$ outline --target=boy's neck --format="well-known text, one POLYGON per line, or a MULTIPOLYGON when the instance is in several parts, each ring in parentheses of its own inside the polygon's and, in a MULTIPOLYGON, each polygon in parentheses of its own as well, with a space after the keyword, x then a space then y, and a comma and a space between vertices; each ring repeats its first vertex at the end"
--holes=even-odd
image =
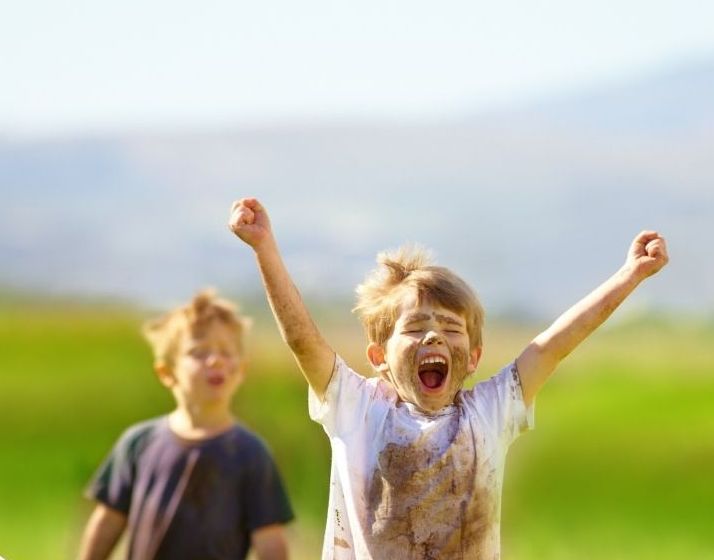
POLYGON ((236 422, 230 411, 223 408, 218 409, 202 408, 195 407, 189 408, 178 406, 169 416, 169 425, 171 430, 180 437, 186 439, 195 440, 206 439, 219 434, 231 428, 236 422))

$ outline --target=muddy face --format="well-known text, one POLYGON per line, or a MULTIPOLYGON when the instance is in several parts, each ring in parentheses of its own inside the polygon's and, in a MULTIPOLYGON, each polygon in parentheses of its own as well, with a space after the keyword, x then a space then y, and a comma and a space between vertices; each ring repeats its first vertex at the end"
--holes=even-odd
POLYGON ((458 415, 453 415, 447 429, 447 441, 443 448, 428 444, 423 438, 406 445, 388 443, 380 453, 367 492, 368 519, 366 524, 371 533, 368 537, 369 546, 378 557, 394 559, 485 559, 490 548, 486 541, 492 537, 492 524, 497 522, 497 497, 483 489, 477 489, 476 456, 472 436, 465 432, 458 433, 458 415))
POLYGON ((471 349, 464 318, 460 314, 427 301, 418 302, 414 295, 406 298, 400 307, 400 312, 391 335, 382 348, 384 363, 376 363, 382 374, 395 388, 401 400, 412 403, 425 412, 435 412, 452 403, 467 376, 475 369, 481 349, 471 349))

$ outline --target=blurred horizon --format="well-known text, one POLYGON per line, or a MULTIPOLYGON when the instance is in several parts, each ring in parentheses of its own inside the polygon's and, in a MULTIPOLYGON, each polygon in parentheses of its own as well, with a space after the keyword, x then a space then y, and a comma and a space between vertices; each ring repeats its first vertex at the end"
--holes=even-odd
POLYGON ((637 313, 647 310, 708 315, 714 310, 714 262, 700 250, 714 219, 714 161, 711 157, 714 123, 714 56, 599 87, 490 112, 430 121, 344 121, 176 131, 141 131, 47 139, 0 139, 0 182, 10 193, 0 211, 0 288, 49 294, 124 299, 146 306, 167 307, 209 284, 231 294, 255 294, 262 290, 250 250, 225 229, 231 201, 242 196, 257 196, 266 205, 289 268, 307 299, 350 299, 355 287, 374 266, 375 253, 405 243, 418 243, 433 251, 438 263, 453 268, 477 290, 488 310, 500 315, 551 318, 591 290, 621 265, 631 240, 640 229, 658 229, 669 240, 671 265, 637 291, 625 307, 637 313))
POLYGON ((0 23, 0 72, 6 80, 0 110, 0 255, 0 289, 90 298, 118 298, 163 309, 208 284, 232 294, 255 294, 261 289, 250 251, 225 230, 228 210, 233 199, 255 195, 265 203, 294 280, 309 300, 347 299, 373 265, 376 252, 410 242, 432 249, 438 263, 452 268, 477 290, 487 310, 499 315, 552 318, 614 272, 622 262, 631 239, 642 229, 659 229, 670 242, 671 265, 628 300, 625 311, 659 310, 706 315, 714 311, 714 263, 702 248, 714 218, 714 102, 714 4, 693 0, 554 1, 544 4, 451 0, 441 3, 367 0, 356 5, 317 0, 298 5, 282 0, 249 5, 221 0, 199 11, 187 0, 91 4, 30 0, 12 6, 0 23))

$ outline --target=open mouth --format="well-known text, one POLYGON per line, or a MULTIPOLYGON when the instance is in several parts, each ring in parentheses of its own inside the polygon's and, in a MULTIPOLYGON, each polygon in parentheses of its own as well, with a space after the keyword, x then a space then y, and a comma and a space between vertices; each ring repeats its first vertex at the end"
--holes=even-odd
POLYGON ((223 384, 225 380, 224 376, 219 374, 208 375, 207 380, 208 384, 214 386, 219 386, 223 384))
POLYGON ((428 356, 421 360, 418 370, 419 377, 423 386, 430 390, 439 390, 444 384, 448 375, 448 365, 446 359, 441 356, 428 356))

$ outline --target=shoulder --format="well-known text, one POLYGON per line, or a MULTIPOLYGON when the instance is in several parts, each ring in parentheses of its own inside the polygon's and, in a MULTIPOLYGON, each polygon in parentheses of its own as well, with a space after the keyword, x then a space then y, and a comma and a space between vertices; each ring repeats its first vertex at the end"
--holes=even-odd
POLYGON ((480 380, 470 389, 460 391, 459 398, 466 413, 470 416, 480 418, 488 417, 495 413, 509 397, 512 377, 511 369, 510 365, 505 367, 495 374, 480 380))
POLYGON ((340 356, 336 354, 335 361, 331 377, 324 394, 320 399, 311 388, 309 392, 311 407, 320 408, 323 403, 336 402, 342 399, 353 400, 356 394, 366 391, 371 383, 371 380, 354 371, 340 356))
POLYGON ((266 461, 272 461, 272 455, 268 443, 260 436, 242 424, 237 423, 221 438, 222 448, 235 457, 250 463, 257 462, 261 463, 266 461))
POLYGON ((161 416, 141 421, 130 426, 125 429, 119 439, 137 440, 149 436, 159 431, 164 427, 167 426, 167 416, 161 416))
POLYGON ((511 362, 505 366, 497 373, 476 383, 471 390, 462 391, 462 397, 468 400, 484 400, 497 399, 504 396, 515 396, 516 389, 520 389, 520 380, 515 362, 511 362))
POLYGON ((498 433, 506 433, 508 444, 520 433, 534 427, 534 407, 526 405, 523 399, 519 373, 515 362, 511 362, 493 376, 476 384, 473 389, 461 392, 461 398, 467 409, 470 416, 477 418, 485 427, 498 433))
POLYGON ((147 443, 162 433, 167 426, 167 416, 162 416, 139 422, 130 426, 123 431, 118 440, 117 447, 131 453, 135 453, 144 448, 147 443))
POLYGON ((366 416, 377 402, 388 399, 389 390, 385 383, 374 377, 367 378, 352 370, 341 357, 337 355, 331 380, 321 400, 311 389, 309 396, 309 410, 310 418, 322 424, 328 431, 329 436, 351 431, 360 426, 366 416))
POLYGON ((267 445, 262 437, 248 428, 244 425, 238 422, 237 422, 230 431, 226 433, 227 438, 234 442, 239 443, 243 446, 246 447, 258 449, 266 449, 267 445))
POLYGON ((381 378, 373 376, 369 377, 363 375, 357 372, 348 365, 341 357, 337 356, 333 376, 333 380, 337 384, 344 385, 345 393, 343 397, 353 398, 355 392, 363 391, 369 394, 373 398, 381 395, 381 393, 388 390, 389 384, 384 382, 381 378))

